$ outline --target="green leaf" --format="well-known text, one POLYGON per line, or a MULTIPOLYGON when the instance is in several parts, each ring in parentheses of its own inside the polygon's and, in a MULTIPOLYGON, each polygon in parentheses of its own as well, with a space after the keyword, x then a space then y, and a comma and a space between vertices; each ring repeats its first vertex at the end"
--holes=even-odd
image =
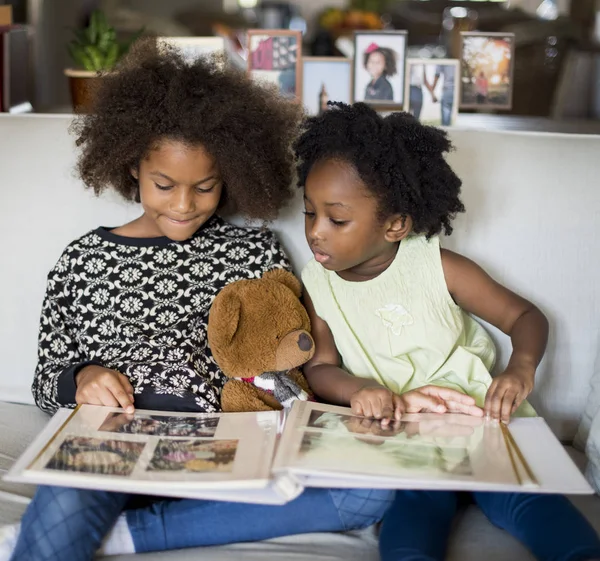
POLYGON ((90 71, 94 71, 94 66, 92 61, 89 56, 85 53, 84 48, 73 41, 67 45, 68 50, 71 57, 75 63, 86 70, 90 71))
POLYGON ((93 45, 97 43, 99 33, 97 19, 97 13, 96 11, 91 14, 89 25, 86 30, 86 34, 88 39, 89 44, 93 45))
POLYGON ((102 11, 96 10, 91 14, 89 26, 85 29, 71 29, 75 39, 68 45, 68 49, 74 61, 88 70, 95 71, 108 70, 112 68, 142 34, 146 28, 141 28, 127 41, 121 44, 117 40, 117 33, 114 27, 109 25, 105 15, 102 11))
POLYGON ((110 70, 114 67, 119 57, 120 53, 119 46, 117 43, 113 43, 110 47, 106 55, 105 62, 105 69, 110 70))
POLYGON ((103 11, 97 10, 93 13, 92 17, 96 16, 95 17, 97 31, 99 36, 103 34, 109 30, 109 26, 105 15, 103 11))
POLYGON ((106 55, 112 47, 112 45, 116 43, 116 31, 112 28, 109 29, 101 35, 100 35, 97 46, 104 55, 106 55))
POLYGON ((88 45, 84 47, 85 53, 91 60, 93 66, 93 70, 97 72, 104 69, 104 58, 99 50, 96 46, 88 45))

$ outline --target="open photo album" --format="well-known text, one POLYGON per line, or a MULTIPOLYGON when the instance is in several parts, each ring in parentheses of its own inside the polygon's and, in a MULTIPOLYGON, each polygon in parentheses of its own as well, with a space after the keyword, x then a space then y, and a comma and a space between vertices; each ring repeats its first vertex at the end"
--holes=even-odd
POLYGON ((296 498, 305 487, 475 490, 592 494, 592 490, 542 418, 516 419, 508 426, 479 418, 456 414, 405 414, 400 420, 387 424, 353 415, 349 408, 297 401, 286 416, 283 412, 225 413, 180 413, 138 410, 130 415, 120 409, 88 405, 59 410, 5 477, 9 481, 96 489, 175 497, 281 504, 296 498))

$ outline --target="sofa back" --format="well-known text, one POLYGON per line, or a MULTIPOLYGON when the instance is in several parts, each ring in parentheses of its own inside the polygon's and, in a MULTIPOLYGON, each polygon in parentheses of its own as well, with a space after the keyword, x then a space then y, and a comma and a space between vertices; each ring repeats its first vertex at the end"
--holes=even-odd
MULTIPOLYGON (((600 327, 600 291, 596 288, 600 253, 600 137, 454 130, 451 135, 456 148, 448 160, 464 181, 463 196, 467 212, 456 220, 454 233, 443 244, 475 260, 501 282, 538 304, 551 321, 551 335, 547 353, 539 371, 531 402, 548 420, 560 439, 572 439, 588 392, 600 327)), ((77 181, 72 168, 77 154, 68 129, 71 116, 65 115, 0 116, 0 238, 5 241, 0 245, 0 399, 31 403, 30 386, 36 361, 38 323, 47 274, 69 241, 100 225, 117 226, 139 215, 139 208, 108 193, 97 199, 77 181)), ((273 225, 298 272, 310 257, 304 238, 300 196, 273 225)), ((509 338, 491 329, 499 348, 499 367, 505 364, 511 348, 509 338)))

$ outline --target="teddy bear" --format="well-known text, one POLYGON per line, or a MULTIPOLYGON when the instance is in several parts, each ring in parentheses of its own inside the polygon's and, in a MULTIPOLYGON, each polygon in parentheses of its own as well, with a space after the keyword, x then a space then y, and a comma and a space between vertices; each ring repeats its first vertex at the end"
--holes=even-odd
POLYGON ((315 344, 310 334, 310 319, 300 300, 301 284, 293 274, 280 268, 266 272, 261 278, 239 280, 228 284, 215 298, 209 312, 207 337, 212 354, 222 372, 228 377, 221 394, 221 407, 224 412, 279 410, 290 407, 295 400, 306 400, 312 398, 308 384, 299 367, 313 357, 315 344))

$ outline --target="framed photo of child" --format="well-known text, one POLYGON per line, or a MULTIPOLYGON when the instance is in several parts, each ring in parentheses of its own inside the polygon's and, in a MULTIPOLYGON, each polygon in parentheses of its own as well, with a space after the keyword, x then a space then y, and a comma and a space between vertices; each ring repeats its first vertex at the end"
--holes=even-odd
POLYGON ((266 81, 276 84, 283 96, 300 100, 302 95, 301 32, 288 30, 266 30, 261 29, 247 31, 247 70, 254 79, 266 81))
POLYGON ((303 70, 302 87, 302 101, 309 115, 318 115, 327 109, 327 101, 337 101, 347 103, 351 103, 352 59, 340 57, 304 57, 302 61, 303 70))
POLYGON ((442 59, 408 59, 406 66, 406 82, 404 110, 410 113, 424 124, 435 126, 451 126, 455 124, 458 115, 459 95, 460 64, 458 60, 442 59))
POLYGON ((375 106, 385 106, 391 108, 402 108, 404 100, 405 65, 407 36, 406 31, 359 31, 354 34, 353 97, 354 102, 365 102, 375 106))
POLYGON ((512 105, 514 59, 514 47, 515 39, 514 34, 506 33, 490 33, 462 32, 461 37, 461 89, 460 108, 465 109, 511 109, 512 105))

